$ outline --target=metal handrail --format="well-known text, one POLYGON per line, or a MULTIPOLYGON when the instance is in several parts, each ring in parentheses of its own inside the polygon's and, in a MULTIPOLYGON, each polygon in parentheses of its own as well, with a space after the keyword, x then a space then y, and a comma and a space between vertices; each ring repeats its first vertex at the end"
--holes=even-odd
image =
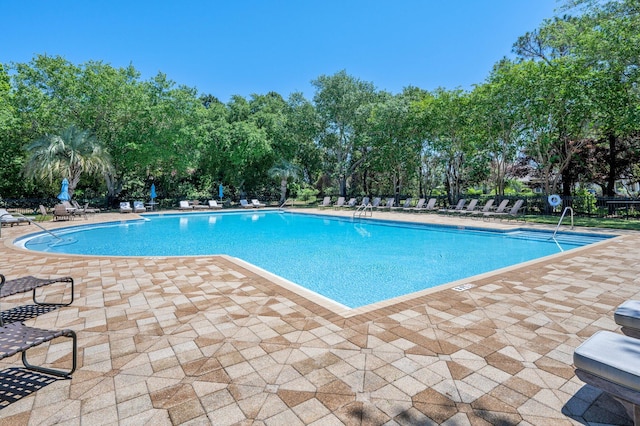
POLYGON ((568 210, 571 212, 571 228, 573 231, 574 227, 574 212, 572 208, 573 207, 565 207, 558 223, 556 227, 552 236, 552 238, 555 238, 557 232, 568 210))
MULTIPOLYGON (((7 216, 12 216, 17 215, 27 220, 30 224, 34 224, 45 232, 51 235, 56 238, 61 240, 62 238, 58 236, 49 230, 48 230, 36 222, 35 222, 29 218, 20 213, 5 213, 1 215, 0 214, 0 219, 4 216, 9 215, 7 216)), ((0 228, 1 230, 1 225, 0 228)))
POLYGON ((366 218, 366 213, 368 208, 370 214, 368 215, 372 217, 373 207, 371 203, 369 203, 365 205, 360 205, 354 212, 353 216, 355 219, 356 215, 361 218, 364 215, 366 218))
POLYGON ((284 207, 287 203, 287 202, 291 201, 292 202, 291 206, 293 206, 293 201, 295 201, 295 199, 291 200, 293 199, 285 199, 285 201, 277 208, 281 209, 285 208, 284 207))

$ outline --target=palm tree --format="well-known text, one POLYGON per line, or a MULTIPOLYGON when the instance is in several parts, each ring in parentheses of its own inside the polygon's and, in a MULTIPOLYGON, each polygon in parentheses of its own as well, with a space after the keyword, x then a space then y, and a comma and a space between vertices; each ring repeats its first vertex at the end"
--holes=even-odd
POLYGON ((283 204, 286 199, 286 194, 288 179, 296 180, 300 174, 300 170, 298 166, 287 161, 287 160, 282 159, 272 167, 268 171, 269 176, 275 179, 279 179, 281 186, 281 193, 280 200, 279 204, 283 204))
POLYGON ((80 180, 82 173, 105 173, 112 170, 111 157, 102 144, 89 131, 79 129, 72 125, 62 131, 60 135, 47 135, 31 143, 26 149, 29 153, 24 172, 27 177, 45 179, 52 183, 54 178, 68 177, 69 183, 69 196, 72 197, 75 189, 80 180))

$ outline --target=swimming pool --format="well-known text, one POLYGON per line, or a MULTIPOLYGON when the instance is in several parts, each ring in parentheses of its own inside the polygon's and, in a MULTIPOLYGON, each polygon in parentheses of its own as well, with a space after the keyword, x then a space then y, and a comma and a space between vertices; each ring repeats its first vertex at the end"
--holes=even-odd
POLYGON ((610 237, 591 234, 573 234, 559 233, 554 240, 548 232, 515 230, 508 232, 373 220, 355 221, 345 218, 274 211, 233 213, 150 214, 139 220, 64 228, 54 232, 62 238, 57 239, 43 232, 18 239, 15 244, 31 250, 62 253, 117 256, 171 256, 224 254, 239 258, 351 308, 359 307, 556 253, 599 241, 610 237))

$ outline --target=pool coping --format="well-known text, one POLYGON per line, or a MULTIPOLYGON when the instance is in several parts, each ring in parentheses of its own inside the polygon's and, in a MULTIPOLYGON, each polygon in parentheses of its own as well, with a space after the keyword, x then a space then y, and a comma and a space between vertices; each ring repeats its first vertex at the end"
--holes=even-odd
MULTIPOLYGON (((214 258, 223 259, 248 272, 265 279, 287 292, 291 293, 315 305, 320 310, 314 309, 318 314, 326 318, 334 316, 345 319, 365 318, 372 314, 389 308, 400 307, 407 303, 416 301, 438 292, 451 290, 458 291, 466 291, 476 287, 476 282, 513 271, 552 261, 609 243, 623 237, 624 230, 608 230, 586 228, 591 232, 580 232, 562 231, 562 233, 580 235, 605 235, 609 238, 585 246, 527 261, 438 285, 434 287, 421 290, 355 308, 350 308, 330 298, 284 278, 242 259, 225 254, 207 255, 157 256, 131 256, 70 254, 54 252, 35 252, 43 255, 67 257, 158 259, 167 258, 214 258), (324 315, 319 311, 325 311, 324 315)), ((505 232, 519 231, 548 232, 550 228, 539 229, 528 227, 510 227, 470 226, 455 224, 439 224, 428 222, 417 222, 408 217, 403 220, 394 219, 359 218, 364 221, 405 223, 453 229, 505 232)), ((344 211, 338 211, 331 214, 321 211, 296 211, 295 213, 317 216, 345 217, 344 211)), ((28 238, 26 233, 16 238, 5 240, 5 247, 33 252, 13 242, 28 238)), ((95 226, 145 220, 142 216, 96 223, 95 226)), ((149 213, 145 215, 161 216, 166 215, 180 216, 184 214, 194 214, 194 212, 171 211, 166 213, 149 213)), ((251 213, 245 210, 230 210, 225 212, 213 211, 198 211, 197 214, 251 213)), ((79 225, 55 228, 59 230, 73 228, 79 225)), ((391 216, 402 216, 402 213, 391 212, 391 216)), ((262 211, 273 211, 277 209, 266 209, 262 211)))

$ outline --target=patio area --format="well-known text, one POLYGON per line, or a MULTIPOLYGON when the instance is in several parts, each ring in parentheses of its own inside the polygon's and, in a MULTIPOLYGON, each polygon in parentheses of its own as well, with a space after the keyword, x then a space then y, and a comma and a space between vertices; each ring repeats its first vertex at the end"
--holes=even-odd
MULTIPOLYGON (((573 349, 599 329, 618 331, 612 313, 622 301, 640 297, 640 279, 635 270, 640 261, 640 233, 616 232, 618 238, 542 260, 463 281, 474 286, 459 292, 451 285, 368 308, 340 312, 329 309, 318 300, 278 284, 228 257, 90 257, 29 252, 12 246, 11 241, 19 235, 40 231, 35 225, 2 228, 0 270, 8 279, 29 275, 45 277, 71 275, 76 281, 76 299, 72 305, 47 312, 34 310, 30 293, 0 299, 3 314, 23 315, 28 325, 53 329, 72 328, 78 335, 78 368, 71 380, 58 380, 24 370, 17 355, 0 361, 0 425, 154 424, 277 425, 497 425, 633 424, 619 403, 575 377, 572 362, 573 349)), ((473 226, 546 228, 519 222, 490 222, 431 214, 375 213, 376 218, 473 226)), ((33 360, 68 366, 70 343, 62 339, 33 348, 33 360)), ((101 213, 87 220, 43 224, 48 229, 76 224, 133 219, 135 214, 101 213)), ((319 213, 352 215, 330 209, 319 213)))

